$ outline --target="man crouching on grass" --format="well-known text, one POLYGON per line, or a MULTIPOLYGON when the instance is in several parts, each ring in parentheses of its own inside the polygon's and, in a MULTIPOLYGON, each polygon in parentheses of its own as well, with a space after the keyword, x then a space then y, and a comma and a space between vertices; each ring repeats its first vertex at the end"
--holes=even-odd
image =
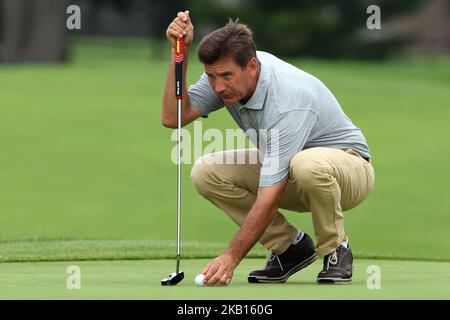
MULTIPOLYGON (((247 280, 252 283, 283 283, 293 274, 311 264, 319 256, 323 256, 323 269, 317 276, 317 283, 348 283, 352 281, 353 259, 344 225, 344 212, 360 204, 372 190, 375 178, 367 143, 361 131, 343 111, 334 96, 320 80, 266 52, 257 51, 250 28, 236 21, 232 21, 203 38, 196 52, 206 71, 195 84, 183 90, 186 98, 183 102, 182 126, 225 106, 238 125, 258 149, 230 150, 202 156, 193 167, 191 175, 194 184, 200 194, 226 213, 240 228, 226 250, 203 269, 206 285, 227 284, 231 281, 234 270, 257 241, 271 251, 263 269, 251 271, 247 280), (308 235, 292 224, 279 212, 279 208, 302 212, 311 212, 316 244, 308 235), (259 154, 263 155, 262 160, 255 163, 231 164, 214 159, 257 159, 259 154)), ((178 13, 165 32, 173 48, 177 37, 185 37, 185 71, 194 34, 194 28, 188 11, 178 13)), ((162 122, 165 127, 177 128, 176 100, 173 94, 174 82, 174 66, 170 64, 162 108, 162 122)), ((174 48, 170 60, 174 60, 174 48)))

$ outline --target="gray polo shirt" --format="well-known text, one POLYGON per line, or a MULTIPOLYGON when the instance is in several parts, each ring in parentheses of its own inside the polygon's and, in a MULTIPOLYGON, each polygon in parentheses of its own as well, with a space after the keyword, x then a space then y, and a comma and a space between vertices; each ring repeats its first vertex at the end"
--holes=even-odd
MULTIPOLYGON (((257 57, 261 64, 261 69, 256 89, 250 100, 243 104, 239 103, 234 105, 226 106, 228 111, 246 135, 264 156, 261 169, 259 187, 276 185, 288 177, 290 161, 301 150, 314 147, 325 147, 343 149, 351 148, 364 157, 370 158, 368 147, 361 130, 355 126, 341 108, 334 96, 319 79, 289 64, 266 52, 258 51, 257 57)), ((189 87, 188 91, 190 103, 204 116, 223 107, 223 103, 216 93, 212 90, 207 77, 204 73, 197 83, 189 87)))

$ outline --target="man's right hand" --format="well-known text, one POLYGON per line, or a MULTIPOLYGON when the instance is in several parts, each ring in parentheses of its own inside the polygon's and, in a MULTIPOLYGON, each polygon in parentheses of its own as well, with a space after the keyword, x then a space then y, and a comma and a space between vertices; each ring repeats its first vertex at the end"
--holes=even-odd
POLYGON ((176 44, 176 39, 185 36, 184 44, 189 47, 193 40, 194 34, 194 28, 189 15, 189 11, 182 12, 178 12, 177 16, 168 27, 166 31, 166 35, 168 39, 171 43, 174 48, 176 44))

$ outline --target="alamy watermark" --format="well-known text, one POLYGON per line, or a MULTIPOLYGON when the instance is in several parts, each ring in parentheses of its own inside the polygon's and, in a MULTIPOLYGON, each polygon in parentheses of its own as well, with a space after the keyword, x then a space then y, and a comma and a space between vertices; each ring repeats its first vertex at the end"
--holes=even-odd
POLYGON ((377 5, 371 5, 367 7, 366 13, 371 15, 367 18, 366 25, 369 30, 380 30, 381 28, 381 10, 379 6, 377 5))
POLYGON ((77 289, 81 289, 81 269, 79 266, 75 265, 71 265, 67 267, 66 272, 66 273, 70 275, 67 277, 66 284, 67 289, 72 290, 77 289))
MULTIPOLYGON (((181 129, 181 148, 180 163, 185 164, 192 164, 200 158, 206 164, 256 164, 261 163, 267 170, 276 172, 279 168, 280 144, 280 129, 248 129, 244 131, 240 129, 227 129, 223 131, 213 128, 203 130, 203 121, 194 121, 194 127, 192 132, 184 128, 181 129), (221 152, 225 150, 251 149, 250 141, 260 152, 250 152, 248 157, 243 153, 221 152), (207 155, 209 157, 201 157, 207 155)), ((175 144, 171 152, 171 160, 173 164, 178 164, 178 145, 175 144)), ((171 137, 171 141, 178 142, 178 134, 177 130, 173 130, 171 137)))
POLYGON ((77 5, 71 5, 67 7, 66 12, 66 13, 70 15, 67 17, 66 22, 67 29, 72 30, 80 30, 81 28, 81 10, 79 6, 77 5))
POLYGON ((371 275, 368 278, 366 283, 369 290, 377 289, 381 289, 381 268, 377 265, 371 265, 367 267, 367 271, 366 272, 371 275))

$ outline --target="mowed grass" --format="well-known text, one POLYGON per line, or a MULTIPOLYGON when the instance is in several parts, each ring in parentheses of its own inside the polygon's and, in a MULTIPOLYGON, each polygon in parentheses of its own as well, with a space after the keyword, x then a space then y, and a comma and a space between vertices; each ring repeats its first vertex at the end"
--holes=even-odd
MULTIPOLYGON (((106 239, 78 240, 50 240, 40 239, 42 240, 20 241, 6 241, 0 242, 0 262, 32 262, 65 261, 78 260, 76 261, 93 260, 130 260, 161 259, 174 258, 177 253, 177 245, 175 241, 161 240, 110 240, 106 239)), ((212 257, 221 253, 226 247, 226 243, 221 243, 186 241, 181 242, 181 254, 182 258, 195 259, 212 257)), ((258 245, 249 252, 247 257, 261 257, 265 256, 265 250, 262 246, 258 245)))
MULTIPOLYGON (((151 58, 152 46, 144 40, 124 40, 82 39, 74 42, 73 59, 66 65, 0 66, 0 239, 7 241, 42 239, 139 240, 174 240, 176 236, 176 168, 171 161, 171 153, 176 144, 171 139, 172 130, 160 125, 160 109, 168 59, 151 58)), ((360 256, 422 259, 450 261, 450 242, 448 238, 450 221, 449 172, 445 167, 450 161, 449 135, 450 103, 450 60, 393 61, 388 63, 323 61, 296 59, 293 63, 318 77, 333 91, 344 110, 366 136, 373 157, 376 174, 376 189, 364 203, 346 214, 346 228, 355 254, 360 256)), ((183 197, 182 240, 226 244, 238 228, 220 211, 196 193, 189 179, 190 165, 183 165, 183 197)), ((237 127, 225 110, 220 110, 203 121, 203 129, 216 127, 222 130, 237 127)), ((284 212, 289 219, 303 230, 313 235, 310 214, 284 212)), ((202 67, 191 53, 187 82, 192 83, 201 75, 202 67)), ((102 250, 88 252, 92 259, 102 257, 102 250)), ((3 256, 17 252, 4 249, 3 256)))
POLYGON ((359 260, 355 262, 355 270, 352 285, 319 285, 315 283, 316 276, 321 269, 321 261, 317 261, 309 267, 294 275, 284 284, 248 284, 247 275, 250 270, 261 267, 264 259, 246 259, 235 271, 233 280, 228 287, 199 287, 194 284, 193 279, 209 261, 204 259, 183 260, 182 267, 186 278, 175 287, 162 287, 159 282, 174 270, 174 260, 106 261, 76 261, 36 263, 0 263, 0 299, 159 299, 184 300, 207 299, 222 300, 228 299, 251 300, 297 300, 322 299, 448 299, 450 295, 450 262, 426 262, 371 260, 359 260), (73 286, 71 266, 80 267, 80 289, 67 289, 67 282, 73 286), (374 286, 373 269, 375 265, 380 270, 379 289, 374 286))

